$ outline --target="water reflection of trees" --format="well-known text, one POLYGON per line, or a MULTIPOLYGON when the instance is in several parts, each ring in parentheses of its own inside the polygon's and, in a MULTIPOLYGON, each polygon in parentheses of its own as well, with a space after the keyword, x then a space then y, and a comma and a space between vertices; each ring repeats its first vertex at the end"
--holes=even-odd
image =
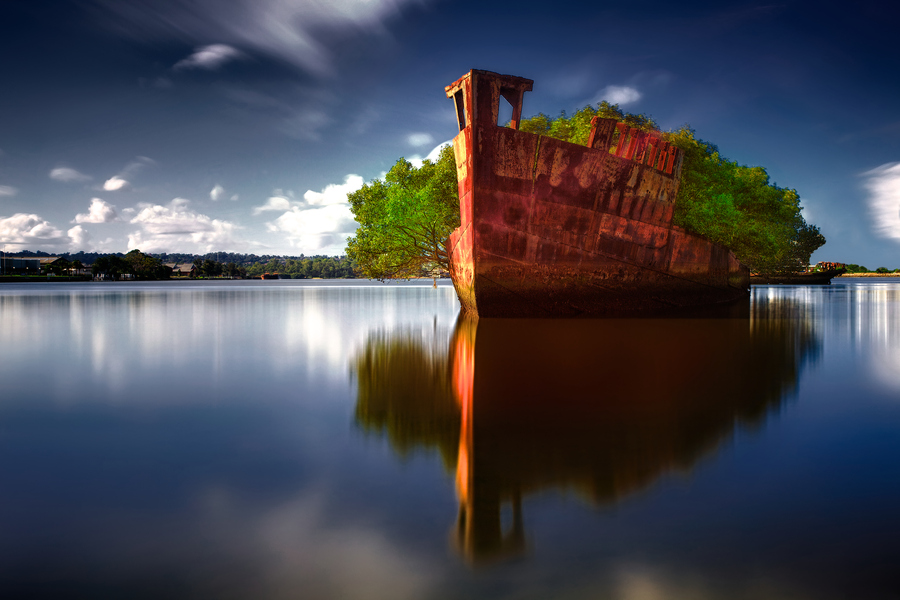
POLYGON ((455 535, 462 553, 473 561, 521 551, 525 545, 521 498, 547 488, 570 490, 595 505, 609 505, 650 485, 665 473, 687 471, 732 435, 737 425, 758 427, 796 385, 802 364, 817 354, 819 345, 803 306, 785 301, 756 306, 750 319, 630 320, 459 320, 446 351, 434 337, 410 331, 373 333, 354 363, 360 389, 355 419, 366 429, 386 432, 394 448, 403 456, 416 448, 438 448, 448 468, 455 468, 460 510, 455 535), (510 524, 501 524, 501 508, 508 503, 513 513, 510 524))
POLYGON ((352 366, 359 388, 356 410, 356 422, 368 432, 386 432, 391 445, 398 454, 405 457, 418 449, 438 449, 447 469, 455 469, 459 434, 460 412, 450 385, 449 364, 446 353, 447 330, 418 331, 407 329, 399 332, 376 331, 370 334, 362 351, 355 358, 352 366))

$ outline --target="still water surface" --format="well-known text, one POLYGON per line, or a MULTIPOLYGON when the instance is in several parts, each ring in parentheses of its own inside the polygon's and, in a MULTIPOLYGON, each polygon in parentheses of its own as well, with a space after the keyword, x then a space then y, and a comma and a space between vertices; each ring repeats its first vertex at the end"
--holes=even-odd
POLYGON ((120 598, 611 598, 629 600, 668 598, 899 598, 900 577, 900 280, 838 281, 830 287, 755 287, 748 319, 678 320, 457 320, 458 304, 450 286, 356 282, 234 282, 143 284, 2 284, 0 298, 0 596, 120 598))

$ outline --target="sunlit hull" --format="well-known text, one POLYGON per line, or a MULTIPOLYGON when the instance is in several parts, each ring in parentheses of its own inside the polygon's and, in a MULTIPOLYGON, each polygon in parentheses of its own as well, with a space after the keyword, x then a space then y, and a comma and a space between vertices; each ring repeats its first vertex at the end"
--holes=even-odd
POLYGON ((451 274, 464 311, 488 317, 655 314, 732 303, 749 297, 749 272, 729 250, 671 225, 681 168, 681 154, 658 138, 603 119, 597 122, 587 147, 517 130, 523 93, 531 89, 530 80, 474 70, 446 89, 456 102, 461 131, 454 141, 459 187, 461 226, 450 236, 451 274), (508 99, 513 108, 512 127, 497 126, 500 97, 508 99), (622 140, 612 154, 609 149, 616 127, 622 140))

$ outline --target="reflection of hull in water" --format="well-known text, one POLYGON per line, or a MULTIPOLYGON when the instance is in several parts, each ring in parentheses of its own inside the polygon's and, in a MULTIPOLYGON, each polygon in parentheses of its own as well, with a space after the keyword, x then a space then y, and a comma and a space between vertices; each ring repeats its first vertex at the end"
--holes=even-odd
POLYGON ((484 317, 529 317, 671 313, 686 308, 715 305, 749 298, 749 272, 728 249, 671 225, 681 168, 681 154, 661 139, 607 119, 596 120, 587 147, 517 130, 524 92, 531 90, 532 80, 474 70, 445 89, 456 104, 460 132, 454 140, 458 176, 461 226, 450 236, 451 275, 464 311, 484 317), (497 126, 501 97, 512 104, 513 116, 509 127, 497 126), (610 152, 617 127, 620 135, 614 152, 610 152))
POLYGON ((817 347, 806 320, 796 318, 799 306, 764 306, 748 319, 690 320, 581 320, 577 321, 460 319, 443 363, 421 343, 422 336, 374 336, 358 359, 355 371, 361 382, 356 419, 369 429, 386 430, 393 446, 403 454, 414 446, 438 448, 450 469, 454 463, 460 507, 455 537, 461 552, 474 562, 525 550, 522 499, 547 487, 570 490, 595 505, 609 505, 649 486, 666 473, 686 471, 733 434, 736 424, 758 426, 796 383, 800 366, 817 347), (512 522, 504 532, 500 508, 508 502, 512 509, 512 522))
POLYGON ((477 348, 461 363, 457 352, 453 370, 464 402, 457 482, 460 499, 459 540, 464 552, 473 559, 522 548, 521 518, 518 514, 522 496, 549 487, 570 489, 596 504, 608 504, 644 488, 667 472, 688 470, 734 432, 735 422, 757 425, 796 381, 799 357, 809 349, 809 337, 795 337, 788 325, 752 332, 748 320, 546 321, 481 320, 476 326, 461 323, 451 344, 477 348), (510 502, 514 517, 511 530, 501 532, 501 504, 510 502))

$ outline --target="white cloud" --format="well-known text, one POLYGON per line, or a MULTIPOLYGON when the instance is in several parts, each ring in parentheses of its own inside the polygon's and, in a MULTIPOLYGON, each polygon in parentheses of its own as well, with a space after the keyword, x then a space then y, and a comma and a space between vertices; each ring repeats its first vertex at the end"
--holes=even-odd
POLYGON ((407 140, 408 144, 414 147, 426 146, 434 143, 434 139, 432 135, 428 133, 420 132, 416 132, 418 133, 413 133, 407 136, 407 140))
POLYGON ((36 214, 17 213, 10 217, 0 218, 0 242, 3 246, 4 251, 15 251, 23 247, 34 248, 49 245, 57 245, 66 241, 63 232, 36 214))
POLYGON ((409 5, 420 6, 424 0, 350 0, 330 1, 264 0, 110 0, 97 0, 97 4, 119 19, 110 22, 121 34, 146 39, 176 39, 219 40, 221 46, 238 46, 273 56, 304 69, 319 74, 332 74, 334 70, 331 52, 322 41, 330 38, 317 37, 316 32, 339 29, 376 33, 383 37, 386 33, 385 22, 409 5))
POLYGON ((60 167, 50 170, 49 177, 57 181, 68 183, 85 182, 89 181, 93 178, 85 174, 81 173, 75 169, 66 167, 60 167))
POLYGON ((238 59, 243 58, 244 54, 235 48, 224 44, 213 44, 197 48, 193 54, 175 64, 173 68, 177 70, 190 69, 201 69, 216 70, 226 63, 238 59))
POLYGON ((118 176, 114 176, 107 180, 103 185, 103 189, 106 191, 116 191, 124 189, 130 185, 128 181, 118 176))
POLYGON ((900 240, 900 162, 885 164, 864 173, 865 180, 864 185, 869 192, 868 201, 870 215, 873 220, 873 228, 878 236, 895 240, 900 240))
POLYGON ((130 188, 132 179, 141 171, 148 166, 157 164, 154 160, 144 156, 138 156, 124 167, 121 172, 105 181, 103 185, 103 190, 108 191, 117 191, 130 188))
POLYGON ((321 206, 337 204, 348 204, 347 195, 360 189, 364 182, 362 176, 351 174, 345 177, 343 184, 329 184, 320 192, 309 190, 304 193, 304 200, 311 206, 321 206))
POLYGON ((90 234, 83 228, 79 224, 74 227, 70 228, 67 232, 70 242, 71 250, 76 252, 80 250, 90 250, 91 248, 90 242, 91 238, 90 234))
POLYGON ((445 147, 452 146, 452 140, 448 140, 438 145, 426 156, 426 160, 433 162, 437 161, 442 151, 445 147))
POLYGON ((257 215, 267 211, 283 211, 291 209, 291 203, 288 198, 281 196, 274 196, 269 198, 265 204, 253 208, 252 214, 257 215))
POLYGON ((239 199, 239 195, 237 194, 235 194, 231 196, 230 200, 233 201, 238 201, 239 199))
POLYGON ((305 254, 321 254, 336 255, 345 253, 346 237, 353 234, 358 226, 353 217, 347 197, 348 194, 361 188, 364 182, 359 175, 351 174, 346 176, 342 184, 330 184, 320 191, 308 190, 303 194, 303 202, 291 201, 285 196, 270 198, 268 204, 277 200, 277 205, 285 212, 266 226, 270 232, 286 234, 287 240, 291 247, 305 254))
POLYGON ((10 197, 15 196, 18 192, 17 188, 10 186, 0 185, 0 197, 6 196, 10 197))
POLYGON ((632 87, 609 85, 599 92, 598 97, 601 100, 605 100, 612 104, 617 104, 624 105, 638 101, 643 96, 638 90, 632 87))
MULTIPOLYGON (((443 148, 448 146, 452 146, 452 140, 448 140, 434 147, 424 159, 419 156, 413 156, 407 159, 414 167, 421 168, 425 160, 428 160, 433 163, 437 161, 443 148)), ((382 175, 382 180, 385 175, 382 175)))
POLYGON ((301 209, 295 206, 267 225, 270 231, 285 233, 290 246, 305 254, 320 254, 337 255, 345 253, 346 238, 354 233, 358 225, 354 220, 348 205, 331 205, 318 208, 301 209))
POLYGON ((167 205, 142 204, 138 213, 130 220, 131 224, 139 225, 141 229, 128 235, 128 249, 140 249, 145 252, 159 252, 192 251, 202 253, 212 251, 215 247, 234 246, 233 233, 238 227, 230 222, 213 218, 188 209, 188 200, 177 198, 167 205))
POLYGON ((217 201, 224 197, 225 193, 225 190, 223 186, 216 184, 210 192, 210 197, 212 201, 217 201))
POLYGON ((74 223, 106 223, 118 220, 118 216, 114 207, 106 202, 99 198, 92 198, 88 213, 80 213, 76 215, 74 223))

